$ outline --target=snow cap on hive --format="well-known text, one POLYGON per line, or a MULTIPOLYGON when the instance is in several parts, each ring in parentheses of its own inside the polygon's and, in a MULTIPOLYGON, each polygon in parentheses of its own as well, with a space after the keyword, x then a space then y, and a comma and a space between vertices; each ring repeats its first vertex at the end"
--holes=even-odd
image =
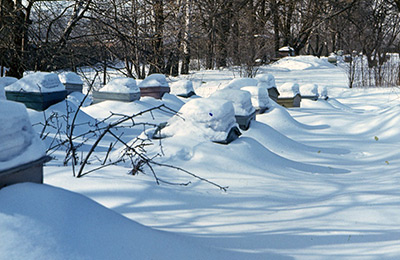
POLYGON ((248 86, 256 86, 258 82, 255 79, 251 78, 236 78, 232 80, 222 88, 227 89, 234 89, 239 90, 243 87, 248 86))
POLYGON ((246 116, 252 114, 255 110, 252 104, 251 99, 251 95, 248 91, 233 89, 223 89, 215 92, 210 96, 213 98, 223 99, 225 100, 232 101, 235 111, 235 115, 242 116, 246 116))
POLYGON ((257 86, 262 87, 269 89, 274 87, 276 88, 275 78, 272 74, 268 73, 269 74, 260 74, 255 77, 258 81, 258 82, 257 86))
POLYGON ((19 91, 43 93, 63 91, 65 90, 65 86, 60 82, 58 75, 54 73, 44 72, 34 72, 36 73, 29 74, 25 76, 19 80, 5 88, 6 91, 19 91))
POLYGON ((71 84, 82 85, 83 83, 83 82, 80 76, 74 72, 63 72, 58 75, 58 76, 61 83, 66 84, 71 84))
POLYGON ((139 88, 150 87, 169 87, 169 85, 166 79, 165 75, 161 74, 152 74, 148 76, 139 84, 139 88))
POLYGON ((302 96, 318 96, 318 86, 317 84, 309 83, 308 84, 304 84, 300 86, 300 92, 302 96))
POLYGON ((160 132, 164 136, 179 136, 188 135, 197 137, 212 141, 220 141, 226 139, 231 128, 237 126, 234 109, 232 102, 226 100, 211 98, 198 98, 189 100, 186 104, 181 107, 178 114, 174 116, 169 120, 167 126, 160 132))
POLYGON ((251 95, 251 102, 254 108, 258 109, 263 108, 269 107, 269 95, 267 89, 262 87, 256 86, 247 86, 249 87, 244 87, 240 90, 248 91, 251 95))
POLYGON ((178 95, 187 95, 191 93, 191 92, 194 93, 194 90, 192 81, 184 79, 171 83, 170 86, 171 90, 171 94, 178 95))
POLYGON ((123 93, 138 93, 141 91, 140 90, 136 83, 136 80, 132 78, 122 77, 118 77, 120 78, 115 78, 113 79, 107 84, 98 91, 102 92, 106 92, 123 93))
POLYGON ((299 94, 300 94, 299 88, 299 84, 294 82, 287 82, 283 84, 278 88, 278 89, 280 93, 280 97, 294 97, 299 94))

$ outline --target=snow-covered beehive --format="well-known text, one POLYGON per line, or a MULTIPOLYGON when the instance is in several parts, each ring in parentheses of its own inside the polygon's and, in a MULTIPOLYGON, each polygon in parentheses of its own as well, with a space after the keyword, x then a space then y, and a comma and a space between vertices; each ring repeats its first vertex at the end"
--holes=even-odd
POLYGON ((67 91, 67 94, 69 94, 73 92, 82 92, 83 82, 79 75, 73 72, 64 72, 58 75, 61 82, 65 87, 67 91))
POLYGON ((280 94, 277 88, 275 81, 275 77, 271 74, 267 73, 269 74, 260 74, 255 77, 258 81, 257 86, 267 89, 269 97, 276 102, 280 94))
POLYGON ((194 90, 192 81, 188 80, 180 80, 170 84, 170 88, 171 94, 175 94, 174 95, 186 98, 196 95, 194 90))
POLYGON ((224 99, 232 102, 234 107, 236 120, 242 130, 246 130, 249 128, 251 120, 255 120, 256 111, 252 104, 251 99, 251 95, 248 91, 233 89, 223 89, 213 93, 211 96, 213 98, 224 99))
POLYGON ((165 76, 166 75, 160 74, 151 74, 142 81, 139 85, 141 96, 149 96, 157 99, 161 99, 164 94, 170 92, 170 88, 165 76))
POLYGON ((227 89, 234 89, 239 90, 243 87, 248 86, 256 86, 258 82, 256 79, 252 78, 236 78, 232 80, 222 88, 227 89))
POLYGON ((136 80, 132 78, 124 78, 116 78, 112 80, 107 84, 103 87, 97 91, 93 91, 93 102, 98 103, 107 100, 112 100, 116 101, 129 102, 139 100, 141 95, 141 92, 139 88, 136 83, 136 80))
POLYGON ((302 99, 306 99, 317 100, 319 96, 318 89, 318 85, 316 84, 309 83, 307 84, 300 85, 300 91, 301 97, 302 99))
POLYGON ((299 84, 294 82, 287 82, 283 84, 278 88, 278 89, 280 93, 280 98, 279 96, 277 103, 287 108, 294 107, 300 107, 301 97, 299 89, 299 84))
POLYGON ((262 87, 254 86, 246 86, 248 87, 244 87, 240 90, 248 91, 251 95, 251 102, 254 108, 256 109, 256 113, 261 114, 265 112, 268 109, 270 105, 270 101, 267 89, 262 87))
POLYGON ((36 109, 34 110, 42 111, 48 108, 49 106, 59 102, 65 99, 67 92, 64 85, 60 81, 57 74, 53 73, 43 72, 36 72, 26 76, 12 84, 6 87, 5 87, 7 99, 23 103, 29 108, 36 109))
POLYGON ((45 155, 45 147, 32 128, 27 111, 24 105, 20 103, 4 100, 0 100, 0 184, 0 188, 12 184, 22 182, 30 182, 43 183, 43 176, 42 165, 48 159, 45 155))
POLYGON ((238 138, 241 133, 237 127, 234 109, 232 102, 226 100, 210 98, 197 98, 189 100, 186 104, 181 107, 178 114, 172 117, 167 123, 165 127, 158 132, 156 132, 154 137, 186 136, 195 136, 197 140, 199 138, 219 143, 227 144, 238 138))

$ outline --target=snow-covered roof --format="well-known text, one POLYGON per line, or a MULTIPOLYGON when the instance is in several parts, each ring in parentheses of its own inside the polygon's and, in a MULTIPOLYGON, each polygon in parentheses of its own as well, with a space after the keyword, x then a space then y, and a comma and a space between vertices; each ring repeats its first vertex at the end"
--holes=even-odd
POLYGON ((259 74, 254 78, 258 80, 258 82, 257 86, 262 87, 264 87, 268 89, 275 87, 276 87, 275 78, 272 74, 268 73, 266 74, 259 74))
POLYGON ((325 59, 321 59, 317 57, 309 55, 307 56, 301 56, 287 57, 283 58, 272 64, 271 63, 271 68, 274 69, 278 68, 280 69, 284 69, 289 71, 294 70, 302 70, 319 69, 323 69, 332 68, 336 65, 334 65, 330 63, 325 59))
POLYGON ((252 105, 251 99, 251 95, 248 91, 233 89, 223 89, 215 92, 209 97, 214 98, 223 99, 225 100, 232 101, 235 111, 235 115, 244 116, 246 116, 252 114, 255 110, 253 106, 252 105))
POLYGON ((262 87, 254 86, 247 86, 249 87, 244 87, 240 90, 248 91, 251 95, 251 102, 254 108, 258 109, 268 107, 269 105, 269 95, 267 89, 262 87))
POLYGON ((136 83, 136 80, 132 78, 122 77, 118 78, 113 79, 107 84, 98 91, 102 92, 106 92, 123 93, 138 93, 141 91, 140 90, 136 83))
POLYGON ((186 95, 193 91, 194 94, 194 90, 192 81, 184 79, 182 80, 176 81, 171 83, 170 85, 171 91, 170 93, 176 95, 186 95))
POLYGON ((302 96, 318 96, 318 86, 317 84, 309 83, 307 84, 300 85, 300 92, 302 96))
POLYGON ((40 92, 44 93, 49 92, 54 92, 61 91, 65 90, 65 87, 60 81, 57 74, 53 73, 45 72, 34 72, 36 73, 29 74, 25 76, 21 79, 10 85, 4 88, 7 91, 17 91, 36 92, 40 92))
POLYGON ((148 76, 138 85, 140 88, 147 87, 169 87, 169 85, 166 79, 165 75, 161 74, 152 74, 148 76))
POLYGON ((280 97, 293 97, 299 94, 300 94, 299 88, 299 84, 294 82, 287 82, 278 87, 278 91, 280 92, 280 97))
POLYGON ((226 139, 231 128, 237 126, 234 109, 232 102, 226 100, 210 98, 198 98, 189 100, 186 104, 181 107, 178 114, 170 119, 166 127, 162 130, 162 134, 166 136, 189 135, 198 137, 213 141, 220 141, 226 139))
POLYGON ((45 147, 39 139, 33 129, 25 106, 21 103, 5 100, 0 100, 0 171, 33 161, 38 159, 45 155, 45 147))
POLYGON ((70 84, 79 84, 77 85, 83 84, 83 82, 80 76, 74 72, 63 72, 58 75, 61 82, 61 83, 65 84, 69 83, 70 84))
POLYGON ((228 84, 224 86, 224 89, 235 89, 239 90, 243 87, 248 86, 256 86, 258 82, 256 79, 252 78, 236 78, 232 80, 228 83, 228 84))

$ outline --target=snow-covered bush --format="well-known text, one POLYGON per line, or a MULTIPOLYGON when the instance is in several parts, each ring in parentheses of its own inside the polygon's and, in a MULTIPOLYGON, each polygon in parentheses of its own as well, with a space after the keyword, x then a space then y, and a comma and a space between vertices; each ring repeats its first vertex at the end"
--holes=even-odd
POLYGON ((102 92, 106 92, 123 93, 136 93, 140 92, 140 90, 136 83, 135 79, 131 78, 126 78, 120 77, 122 78, 115 78, 113 79, 107 84, 98 91, 102 92))
POLYGON ((18 91, 44 93, 51 92, 64 91, 65 87, 59 79, 58 75, 54 73, 44 72, 34 72, 36 73, 29 74, 25 76, 21 79, 10 85, 4 88, 7 91, 18 91))

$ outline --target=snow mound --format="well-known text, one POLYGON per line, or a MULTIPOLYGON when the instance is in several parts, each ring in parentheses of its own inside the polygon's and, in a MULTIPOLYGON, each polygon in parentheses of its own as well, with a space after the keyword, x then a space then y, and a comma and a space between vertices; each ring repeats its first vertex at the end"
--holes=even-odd
POLYGON ((248 86, 256 86, 258 82, 256 79, 250 78, 236 78, 232 80, 222 88, 227 89, 234 89, 239 90, 243 87, 248 86))
POLYGON ((253 106, 252 107, 251 95, 248 91, 233 89, 227 89, 227 88, 214 92, 211 96, 211 98, 223 99, 228 101, 232 101, 233 103, 234 108, 235 112, 235 115, 242 116, 246 116, 251 114, 256 111, 255 110, 253 106))
POLYGON ((264 108, 268 107, 270 102, 269 99, 269 95, 267 89, 265 88, 260 87, 256 86, 247 86, 249 87, 244 87, 240 90, 247 91, 251 94, 251 102, 253 107, 257 109, 264 108))
POLYGON ((6 91, 17 91, 36 92, 40 92, 44 93, 51 92, 64 91, 65 87, 60 81, 57 74, 53 73, 43 72, 34 72, 36 73, 29 74, 21 79, 10 85, 6 87, 6 91))
POLYGON ((13 77, 9 77, 5 76, 7 77, 0 77, 0 99, 6 99, 5 91, 5 87, 10 85, 18 81, 18 79, 13 77))
POLYGON ((51 259, 55 260, 68 259, 118 259, 122 260, 135 259, 186 259, 190 254, 192 259, 239 259, 234 253, 201 246, 184 237, 174 234, 155 230, 128 219, 82 195, 58 188, 42 184, 24 183, 6 187, 0 190, 0 202, 2 206, 0 214, 0 223, 2 234, 0 238, 0 259, 51 259))
POLYGON ((293 57, 286 57, 279 60, 271 65, 272 68, 279 68, 293 70, 302 70, 317 69, 321 69, 334 68, 335 66, 327 61, 326 59, 321 59, 317 57, 313 56, 295 56, 293 57))
POLYGON ((197 99, 193 99, 188 102, 179 110, 179 114, 172 117, 168 122, 167 126, 163 129, 161 134, 165 136, 188 136, 192 135, 206 140, 217 141, 225 140, 231 128, 237 126, 235 116, 234 108, 232 102, 220 99, 212 98, 199 98, 197 99))
POLYGON ((254 78, 258 80, 258 82, 257 86, 262 87, 264 87, 268 89, 275 87, 276 87, 275 78, 272 74, 268 73, 266 74, 259 74, 254 78))
POLYGON ((73 72, 63 72, 58 75, 60 82, 64 84, 70 83, 68 84, 76 84, 80 85, 84 83, 83 82, 79 75, 73 72))
POLYGON ((287 82, 278 87, 278 90, 280 94, 280 97, 293 97, 299 94, 300 94, 299 85, 298 83, 292 82, 287 82))
POLYGON ((3 170, 36 160, 45 155, 45 150, 44 146, 36 135, 32 127, 26 108, 23 104, 5 100, 0 100, 0 170, 3 170))
POLYGON ((192 81, 188 80, 180 80, 170 84, 171 92, 169 93, 176 95, 189 95, 191 92, 194 93, 194 90, 192 81))
POLYGON ((88 95, 87 98, 86 95, 80 92, 72 92, 67 96, 67 100, 74 104, 78 108, 83 101, 82 107, 86 107, 92 104, 92 100, 88 95), (85 100, 85 96, 86 98, 85 100))
POLYGON ((302 96, 317 96, 319 95, 318 90, 318 86, 317 84, 307 83, 309 84, 304 84, 300 86, 300 92, 302 96))
POLYGON ((140 87, 138 88, 149 87, 169 87, 169 85, 166 79, 165 75, 161 74, 152 74, 147 77, 138 85, 140 87))
POLYGON ((105 92, 124 93, 136 93, 140 92, 140 90, 136 83, 135 79, 131 78, 122 77, 118 78, 113 79, 107 84, 98 91, 101 92, 105 92))

